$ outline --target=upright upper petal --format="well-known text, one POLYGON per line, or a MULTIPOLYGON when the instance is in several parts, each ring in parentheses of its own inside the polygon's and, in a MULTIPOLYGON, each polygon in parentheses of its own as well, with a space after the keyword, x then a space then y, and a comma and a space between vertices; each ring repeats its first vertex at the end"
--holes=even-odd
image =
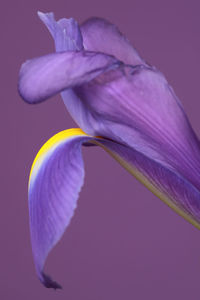
POLYGON ((199 142, 184 112, 182 106, 169 85, 163 75, 154 69, 143 66, 131 68, 122 66, 122 69, 111 71, 99 77, 88 83, 76 88, 76 92, 85 104, 85 110, 90 111, 93 117, 92 129, 89 133, 93 135, 100 135, 130 146, 165 166, 174 170, 182 174, 195 185, 200 188, 199 173, 200 175, 200 151, 199 142))
POLYGON ((39 17, 46 26, 51 34, 54 40, 55 46, 57 52, 68 51, 81 50, 83 49, 83 45, 82 36, 79 27, 78 23, 72 18, 67 19, 65 18, 61 19, 58 21, 55 20, 54 15, 53 13, 46 13, 38 12, 39 17))
MULTIPOLYGON (((73 18, 67 19, 61 19, 56 21, 53 13, 44 13, 38 12, 39 17, 48 29, 52 36, 54 41, 55 45, 56 52, 69 51, 74 51, 83 50, 83 42, 81 33, 77 22, 73 18)), ((87 117, 86 119, 83 104, 80 98, 74 93, 73 89, 67 89, 63 91, 62 90, 61 95, 64 103, 68 111, 77 124, 82 128, 88 124, 87 117)))
POLYGON ((104 19, 100 18, 91 18, 84 22, 81 26, 81 31, 83 38, 83 45, 86 50, 95 51, 109 54, 114 56, 118 59, 122 61, 127 64, 136 65, 141 64, 145 64, 144 60, 140 56, 130 43, 125 36, 123 36, 117 27, 111 23, 104 19))

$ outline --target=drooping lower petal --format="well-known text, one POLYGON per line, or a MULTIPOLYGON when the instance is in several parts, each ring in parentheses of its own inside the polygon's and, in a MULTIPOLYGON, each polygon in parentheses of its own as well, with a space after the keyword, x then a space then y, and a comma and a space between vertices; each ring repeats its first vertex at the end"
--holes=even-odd
POLYGON ((24 63, 21 68, 19 76, 19 90, 20 94, 24 100, 30 103, 35 103, 40 102, 53 95, 63 90, 71 88, 75 86, 80 85, 91 80, 102 73, 110 69, 115 68, 119 65, 119 62, 113 57, 99 53, 82 51, 78 52, 70 51, 68 52, 54 53, 30 60, 24 63))
POLYGON ((81 26, 81 32, 83 37, 83 41, 84 47, 87 50, 105 53, 112 55, 126 64, 137 65, 142 64, 146 64, 144 61, 126 38, 126 37, 122 35, 118 28, 114 25, 106 20, 101 18, 91 18, 84 22, 81 26))
MULTIPOLYGON (((29 184, 29 201, 30 221, 31 237, 33 253, 37 272, 40 280, 46 287, 57 288, 61 287, 43 272, 43 268, 48 254, 62 236, 72 217, 77 204, 77 201, 81 187, 83 183, 84 173, 83 162, 81 152, 81 145, 85 143, 92 143, 100 146, 105 150, 134 176, 156 195, 178 213, 195 226, 200 229, 200 191, 185 178, 176 172, 157 162, 131 147, 107 139, 88 136, 81 129, 73 129, 63 131, 51 138, 41 149, 38 153, 32 167, 29 184)), ((133 192, 133 201, 134 199, 134 190, 133 192)))
POLYGON ((29 184, 29 204, 30 224, 32 247, 36 269, 40 280, 47 287, 60 288, 60 285, 55 282, 43 272, 44 263, 49 252, 61 237, 64 231, 68 225, 74 213, 77 203, 78 196, 84 180, 84 169, 81 151, 81 144, 91 139, 79 129, 71 129, 59 133, 51 138, 39 151, 35 159, 31 170, 29 184))
MULTIPOLYGON (((180 215, 200 230, 200 190, 194 186, 191 182, 178 173, 155 161, 132 148, 104 139, 96 142, 97 144, 102 147, 130 173, 135 177, 160 199, 180 215)), ((134 197, 134 190, 133 192, 133 199, 134 197)), ((141 217, 142 219, 142 212, 141 217)))

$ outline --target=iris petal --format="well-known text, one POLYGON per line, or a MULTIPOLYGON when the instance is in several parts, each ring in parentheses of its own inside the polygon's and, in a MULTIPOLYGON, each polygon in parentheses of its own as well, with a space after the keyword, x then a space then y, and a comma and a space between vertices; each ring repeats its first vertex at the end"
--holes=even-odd
POLYGON ((85 110, 90 111, 93 116, 93 131, 92 135, 97 135, 112 139, 131 147, 163 165, 181 174, 190 181, 198 188, 200 188, 199 176, 200 170, 200 151, 199 142, 178 99, 162 74, 154 69, 143 66, 138 66, 133 68, 127 67, 108 72, 105 76, 101 76, 88 83, 76 88, 76 92, 85 105, 85 110))
MULTIPOLYGON (((49 31, 54 40, 55 46, 57 52, 68 51, 73 51, 82 50, 83 46, 82 36, 79 27, 77 23, 74 19, 61 19, 56 21, 53 13, 43 13, 39 12, 38 15, 49 31)), ((90 131, 91 125, 89 121, 90 116, 85 112, 84 105, 79 97, 75 93, 72 89, 68 89, 61 92, 62 99, 67 109, 74 120, 79 126, 79 127, 84 128, 88 132, 90 131)))
POLYGON ((129 172, 135 177, 159 198, 180 215, 200 230, 200 191, 193 185, 181 175, 146 156, 130 147, 122 145, 118 143, 104 139, 96 142, 101 146, 129 172))
MULTIPOLYGON (((66 52, 48 55, 29 61, 22 66, 20 78, 20 91, 23 97, 28 101, 32 101, 37 102, 65 89, 73 87, 74 92, 81 100, 81 105, 77 101, 78 118, 82 129, 87 133, 94 136, 101 136, 112 139, 121 143, 131 146, 138 151, 167 167, 172 169, 181 174, 199 188, 200 184, 198 179, 200 170, 200 151, 199 142, 185 114, 180 102, 162 74, 153 68, 147 67, 142 65, 133 67, 122 65, 112 57, 103 54, 90 52, 66 52)), ((74 115, 76 114, 75 105, 74 106, 74 115)), ((76 102, 76 98, 71 97, 76 102)))
POLYGON ((91 143, 102 147, 134 176, 169 206, 194 225, 200 229, 200 184, 199 180, 200 164, 200 144, 189 122, 180 102, 162 74, 152 67, 146 65, 129 43, 121 34, 116 27, 103 19, 93 18, 83 24, 80 31, 77 23, 72 19, 62 19, 56 22, 52 13, 48 14, 39 13, 40 17, 47 27, 54 39, 57 53, 48 55, 28 61, 22 67, 20 72, 19 91, 23 98, 30 103, 37 103, 61 91, 65 103, 75 120, 87 134, 80 129, 67 130, 56 135, 41 148, 33 164, 30 176, 29 187, 29 201, 31 236, 33 251, 37 272, 40 279, 46 287, 60 288, 61 287, 43 272, 45 261, 49 252, 61 237, 73 214, 81 187, 83 183, 84 171, 81 150, 81 144, 87 145, 91 143))
POLYGON ((83 38, 84 49, 92 51, 100 52, 112 55, 127 64, 136 65, 141 64, 145 64, 144 60, 140 57, 136 50, 135 50, 127 39, 121 33, 116 26, 104 19, 100 18, 91 18, 84 22, 81 26, 81 31, 83 38))
POLYGON ((112 57, 106 55, 88 52, 89 53, 77 52, 65 52, 53 54, 29 61, 22 67, 20 79, 20 90, 22 95, 26 100, 37 102, 62 90, 72 87, 75 93, 81 100, 81 105, 77 101, 78 115, 82 129, 87 133, 94 136, 102 136, 125 144, 131 146, 136 150, 167 167, 172 169, 181 174, 199 188, 200 156, 200 151, 199 142, 185 114, 180 102, 162 74, 155 69, 141 65, 133 67, 121 65, 112 57))
POLYGON ((69 51, 77 50, 81 50, 83 49, 83 45, 82 36, 79 27, 78 23, 72 18, 68 19, 60 19, 60 20, 56 22, 55 18, 53 13, 46 13, 38 12, 39 17, 46 26, 51 34, 54 40, 55 44, 56 52, 69 51))
POLYGON ((57 288, 61 287, 43 272, 44 263, 49 252, 61 237, 65 229, 68 225, 73 215, 76 205, 78 196, 84 180, 84 169, 81 151, 81 144, 91 139, 79 129, 72 129, 61 132, 53 137, 41 148, 36 157, 32 167, 29 183, 29 205, 30 223, 32 247, 37 272, 40 280, 47 287, 57 288))
POLYGON ((79 52, 70 52, 54 53, 30 60, 23 64, 20 71, 19 80, 19 91, 24 100, 30 103, 35 103, 40 102, 53 95, 65 89, 71 88, 76 85, 80 85, 92 79, 111 68, 116 68, 120 63, 114 58, 110 56, 99 53, 81 51, 79 52))
POLYGON ((84 169, 81 151, 81 145, 90 143, 101 146, 105 150, 134 176, 156 195, 173 209, 187 220, 200 229, 200 191, 181 175, 171 170, 132 148, 100 137, 92 137, 87 135, 80 129, 71 129, 60 132, 50 139, 39 151, 35 159, 31 170, 29 184, 29 203, 30 225, 32 246, 35 263, 38 276, 41 281, 46 287, 55 288, 62 287, 44 273, 43 269, 48 254, 62 236, 72 217, 77 204, 78 196, 84 180, 84 169))

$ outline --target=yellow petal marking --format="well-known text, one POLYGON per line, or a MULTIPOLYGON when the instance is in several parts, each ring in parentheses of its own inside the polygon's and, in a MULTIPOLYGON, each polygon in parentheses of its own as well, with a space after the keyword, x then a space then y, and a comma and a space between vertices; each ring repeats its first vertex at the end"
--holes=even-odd
MULTIPOLYGON (((198 221, 193 218, 188 212, 182 209, 175 204, 172 199, 168 197, 164 194, 153 184, 148 180, 148 178, 131 165, 129 164, 116 153, 110 150, 106 147, 96 140, 91 140, 90 142, 94 143, 102 148, 108 153, 117 161, 132 175, 146 187, 155 195, 177 213, 197 228, 200 229, 200 225, 198 221)), ((47 141, 41 148, 37 154, 32 165, 29 178, 29 185, 32 175, 33 177, 33 170, 37 172, 38 167, 40 166, 46 154, 55 147, 62 142, 66 141, 66 139, 72 138, 78 136, 89 136, 79 128, 71 128, 73 129, 68 129, 60 132, 56 134, 47 141)), ((102 137, 95 137, 100 140, 102 137)))
POLYGON ((67 140, 76 136, 88 136, 87 134, 83 132, 80 128, 71 128, 73 129, 68 129, 60 132, 56 134, 52 137, 41 147, 34 160, 31 169, 29 179, 29 184, 30 186, 30 181, 33 175, 33 171, 35 171, 35 169, 38 169, 47 153, 59 144, 67 140))

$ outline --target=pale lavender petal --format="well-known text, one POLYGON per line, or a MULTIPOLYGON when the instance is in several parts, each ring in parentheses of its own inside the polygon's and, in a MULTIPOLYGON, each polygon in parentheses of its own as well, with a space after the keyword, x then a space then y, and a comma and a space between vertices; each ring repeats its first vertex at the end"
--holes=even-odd
POLYGON ((75 89, 77 94, 82 100, 85 105, 85 112, 88 116, 90 110, 90 118, 88 118, 91 125, 89 133, 83 126, 83 130, 92 135, 101 136, 109 138, 132 147, 138 151, 167 167, 180 173, 197 187, 200 188, 199 173, 200 175, 200 150, 199 143, 191 127, 179 101, 165 79, 162 74, 153 69, 142 66, 131 68, 122 66, 122 70, 118 69, 107 73, 82 86, 75 89))
POLYGON ((127 64, 136 65, 141 64, 145 64, 144 60, 141 58, 137 52, 132 46, 125 36, 123 36, 116 26, 104 19, 100 18, 91 18, 84 22, 81 26, 81 31, 83 38, 83 45, 86 50, 95 51, 109 54, 114 56, 118 59, 122 61, 127 64))
POLYGON ((54 40, 56 51, 57 52, 66 51, 81 50, 83 49, 83 45, 82 36, 79 27, 78 23, 72 18, 66 19, 61 19, 58 21, 55 20, 54 15, 53 13, 46 13, 38 12, 39 17, 46 26, 51 34, 54 40))
POLYGON ((115 68, 119 65, 119 62, 114 58, 110 56, 99 53, 81 51, 79 52, 66 52, 50 54, 30 60, 23 64, 20 71, 19 80, 19 90, 20 94, 24 100, 30 103, 35 103, 40 102, 53 95, 66 89, 71 88, 77 85, 80 85, 91 80, 102 73, 110 69, 115 68))

